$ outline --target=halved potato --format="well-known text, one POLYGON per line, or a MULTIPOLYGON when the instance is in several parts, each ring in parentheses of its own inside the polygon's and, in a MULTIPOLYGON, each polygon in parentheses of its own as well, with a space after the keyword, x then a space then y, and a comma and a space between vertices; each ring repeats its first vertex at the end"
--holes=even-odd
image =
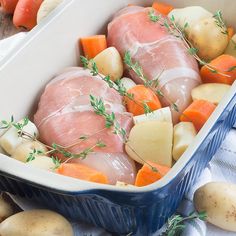
POLYGON ((100 53, 93 59, 96 64, 98 68, 99 73, 100 73, 106 76, 109 75, 111 79, 111 80, 115 81, 121 78, 123 74, 124 71, 123 66, 123 62, 121 57, 119 53, 115 47, 110 47, 104 50, 100 53))
POLYGON ((34 156, 45 155, 46 151, 47 153, 47 148, 42 144, 36 141, 28 141, 20 145, 13 151, 12 156, 15 159, 22 162, 26 162, 30 154, 34 152, 34 149, 37 152, 41 151, 40 155, 39 153, 35 153, 34 156))
POLYGON ((172 151, 173 131, 173 127, 172 123, 168 122, 152 121, 145 121, 147 122, 142 122, 135 125, 131 130, 128 141, 125 146, 126 151, 131 158, 138 162, 142 164, 145 162, 150 161, 158 164, 163 165, 170 167, 172 166, 172 151))
POLYGON ((174 138, 173 153, 173 157, 176 162, 182 155, 194 139, 197 133, 193 123, 189 122, 181 122, 174 126, 174 138))
POLYGON ((229 91, 230 87, 230 85, 223 84, 219 83, 207 83, 205 84, 199 85, 199 86, 193 89, 191 93, 193 101, 194 100, 205 100, 215 104, 219 104, 222 99, 227 92, 229 91))
POLYGON ((54 165, 52 158, 45 156, 36 156, 33 160, 26 163, 28 165, 40 168, 41 169, 43 169, 49 171, 54 171, 55 167, 55 163, 54 165))

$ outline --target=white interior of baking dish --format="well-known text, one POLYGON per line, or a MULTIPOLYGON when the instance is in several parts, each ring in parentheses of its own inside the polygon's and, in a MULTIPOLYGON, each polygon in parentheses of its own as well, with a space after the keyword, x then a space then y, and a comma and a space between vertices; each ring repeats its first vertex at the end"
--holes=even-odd
MULTIPOLYGON (((78 65, 78 57, 77 42, 80 37, 96 34, 106 31, 106 27, 113 14, 120 9, 130 3, 141 5, 151 5, 152 1, 138 0, 101 0, 97 1, 91 0, 65 0, 63 4, 57 9, 45 20, 27 35, 26 39, 9 55, 4 59, 0 65, 0 120, 9 118, 12 114, 17 119, 27 116, 35 111, 38 99, 44 87, 51 78, 61 70, 68 66, 78 65)), ((94 189, 119 190, 136 192, 143 191, 149 191, 165 185, 182 169, 201 143, 207 132, 211 128, 230 100, 236 91, 236 84, 234 84, 230 91, 219 105, 211 117, 196 137, 194 142, 188 149, 167 175, 157 182, 151 185, 140 188, 124 188, 113 186, 93 183, 62 176, 29 166, 0 154, 0 171, 37 183, 46 187, 67 191, 76 191, 94 189)), ((204 1, 198 0, 180 0, 176 1, 166 0, 165 2, 170 3, 177 7, 200 5, 215 13, 218 9, 222 10, 224 17, 229 25, 236 27, 236 1, 226 0, 208 0, 204 1)))

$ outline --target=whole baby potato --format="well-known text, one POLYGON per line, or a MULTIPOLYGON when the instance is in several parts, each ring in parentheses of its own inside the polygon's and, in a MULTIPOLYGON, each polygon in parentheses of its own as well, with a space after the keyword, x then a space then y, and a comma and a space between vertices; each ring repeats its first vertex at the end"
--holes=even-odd
POLYGON ((213 59, 224 53, 225 50, 228 44, 228 35, 222 32, 227 29, 224 29, 220 28, 217 24, 215 19, 213 17, 209 17, 211 18, 204 19, 194 24, 191 28, 188 33, 188 38, 193 45, 194 47, 198 49, 198 54, 200 58, 206 61, 212 60, 213 59))
POLYGON ((194 197, 194 203, 196 210, 200 212, 205 211, 207 215, 207 221, 223 229, 236 232, 236 185, 228 183, 220 182, 211 182, 201 187, 195 192, 194 197))
POLYGON ((24 211, 16 214, 8 218, 0 224, 0 235, 3 236, 73 236, 73 230, 71 225, 64 217, 59 214, 52 211, 46 210, 32 210, 28 211, 24 211))
POLYGON ((15 213, 15 210, 12 204, 4 199, 1 193, 0 198, 0 222, 1 222, 7 218, 15 213))
POLYGON ((202 7, 198 6, 188 6, 190 7, 180 8, 176 8, 171 11, 168 15, 169 19, 170 18, 174 17, 176 23, 183 29, 186 28, 185 29, 187 33, 191 28, 192 26, 193 25, 203 19, 205 19, 213 16, 214 15, 202 7), (187 23, 187 27, 185 28, 185 26, 187 23))
MULTIPOLYGON (((13 151, 12 156, 15 159, 22 162, 26 162, 28 157, 30 153, 34 152, 34 150, 43 152, 42 153, 42 156, 47 150, 47 148, 42 144, 36 141, 28 141, 24 143, 23 143, 20 145, 13 151)), ((38 155, 37 153, 36 155, 38 155)))

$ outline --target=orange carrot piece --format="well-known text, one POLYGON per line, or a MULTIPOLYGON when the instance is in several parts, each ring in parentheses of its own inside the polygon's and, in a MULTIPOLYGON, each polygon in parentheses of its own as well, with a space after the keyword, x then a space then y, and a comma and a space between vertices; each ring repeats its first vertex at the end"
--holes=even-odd
POLYGON ((174 8, 173 6, 165 3, 158 2, 154 2, 152 6, 152 8, 153 8, 157 11, 164 15, 168 15, 174 8))
POLYGON ((200 72, 203 83, 222 83, 231 85, 235 80, 236 78, 236 58, 230 55, 222 54, 224 55, 222 55, 211 61, 209 65, 215 68, 218 72, 219 73, 215 73, 215 72, 210 70, 207 66, 204 66, 202 67, 200 72))
POLYGON ((135 182, 135 186, 141 187, 144 186, 151 184, 157 181, 163 177, 170 169, 169 167, 160 165, 157 164, 149 161, 148 163, 143 165, 141 169, 138 171, 135 182), (149 165, 148 164, 149 164, 157 169, 157 172, 153 171, 149 165))
POLYGON ((107 176, 100 172, 94 169, 81 164, 75 163, 63 163, 65 164, 61 164, 59 168, 56 170, 59 174, 75 178, 88 181, 99 183, 108 184, 108 180, 107 176))
POLYGON ((30 30, 37 25, 37 13, 41 4, 42 4, 43 0, 19 0, 19 1, 16 7, 13 17, 13 24, 17 27, 19 28, 22 27, 28 30, 30 30))
POLYGON ((83 38, 80 39, 80 40, 83 50, 85 56, 90 59, 93 58, 98 54, 107 48, 107 43, 106 36, 104 35, 94 35, 94 36, 83 38))
POLYGON ((132 94, 133 96, 134 101, 131 100, 127 98, 125 98, 125 100, 127 108, 128 111, 136 116, 136 115, 140 115, 145 113, 144 107, 144 103, 147 104, 150 109, 153 110, 153 111, 161 108, 161 104, 158 97, 157 96, 152 90, 148 88, 143 85, 137 85, 132 88, 128 90, 128 93, 132 94))
POLYGON ((180 118, 180 121, 186 122, 192 122, 194 125, 197 131, 199 131, 203 126, 215 109, 216 107, 216 105, 208 101, 202 100, 196 100, 188 107, 187 107, 183 113, 180 118))
POLYGON ((18 2, 18 0, 0 0, 0 5, 5 13, 12 14, 13 14, 15 9, 18 2))
POLYGON ((229 41, 233 36, 235 34, 234 29, 233 27, 228 27, 227 32, 228 30, 228 33, 229 41))

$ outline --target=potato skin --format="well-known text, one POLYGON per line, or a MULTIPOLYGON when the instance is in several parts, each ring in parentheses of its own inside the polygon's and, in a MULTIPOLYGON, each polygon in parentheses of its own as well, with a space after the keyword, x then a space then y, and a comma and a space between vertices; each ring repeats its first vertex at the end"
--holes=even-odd
POLYGON ((2 193, 0 196, 0 222, 4 221, 7 218, 15 213, 15 210, 13 206, 11 205, 13 204, 11 204, 3 198, 2 193))
POLYGON ((194 203, 196 210, 200 212, 205 211, 207 215, 207 221, 225 230, 236 232, 236 185, 228 183, 220 182, 211 182, 201 187, 195 192, 194 197, 194 203))
POLYGON ((3 236, 59 236, 74 236, 73 231, 71 226, 69 222, 65 218, 58 214, 52 211, 46 210, 33 210, 29 211, 26 211, 18 213, 8 218, 0 224, 0 235, 3 236))
POLYGON ((217 25, 215 21, 217 21, 212 17, 210 18, 204 19, 200 21, 192 26, 188 33, 188 38, 193 45, 194 47, 198 49, 198 54, 201 59, 208 61, 213 59, 217 57, 222 54, 225 50, 228 44, 228 35, 223 33, 222 34, 222 29, 218 26, 217 25))

